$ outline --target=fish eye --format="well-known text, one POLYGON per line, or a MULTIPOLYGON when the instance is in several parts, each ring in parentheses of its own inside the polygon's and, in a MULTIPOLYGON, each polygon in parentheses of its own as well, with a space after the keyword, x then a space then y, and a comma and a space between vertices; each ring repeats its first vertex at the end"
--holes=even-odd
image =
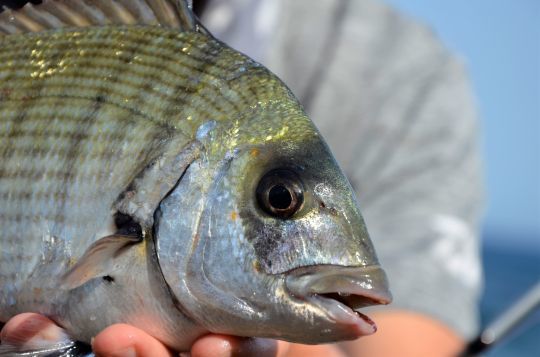
POLYGON ((257 200, 260 208, 268 214, 272 216, 284 219, 293 216, 301 207, 303 203, 303 185, 299 177, 293 171, 286 169, 276 169, 270 171, 263 176, 258 185, 256 192, 257 200))

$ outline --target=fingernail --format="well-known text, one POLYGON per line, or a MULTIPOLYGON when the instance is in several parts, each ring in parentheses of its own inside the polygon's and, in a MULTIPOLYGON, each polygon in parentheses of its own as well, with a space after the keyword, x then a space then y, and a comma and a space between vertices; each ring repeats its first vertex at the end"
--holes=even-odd
POLYGON ((179 355, 179 357, 191 357, 191 356, 190 352, 180 352, 179 355))

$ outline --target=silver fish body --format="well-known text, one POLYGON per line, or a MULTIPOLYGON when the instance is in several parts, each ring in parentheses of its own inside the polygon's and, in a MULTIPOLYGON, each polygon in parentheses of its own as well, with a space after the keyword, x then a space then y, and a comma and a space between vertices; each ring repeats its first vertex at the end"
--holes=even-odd
MULTIPOLYGON (((361 306, 390 302, 386 279, 378 263, 352 190, 320 136, 286 86, 263 67, 197 29, 178 30, 150 25, 110 25, 62 29, 0 36, 0 240, 0 322, 20 312, 33 311, 47 315, 64 327, 73 338, 87 342, 104 327, 120 321, 138 326, 176 350, 186 350, 197 337, 209 331, 236 335, 270 337, 305 343, 320 343, 353 338, 374 332, 372 321, 356 312, 361 306)), ((136 1, 153 9, 157 3, 174 7, 166 0, 136 1)), ((184 12, 175 21, 193 17, 184 12)), ((25 21, 37 21, 27 11, 25 21)))

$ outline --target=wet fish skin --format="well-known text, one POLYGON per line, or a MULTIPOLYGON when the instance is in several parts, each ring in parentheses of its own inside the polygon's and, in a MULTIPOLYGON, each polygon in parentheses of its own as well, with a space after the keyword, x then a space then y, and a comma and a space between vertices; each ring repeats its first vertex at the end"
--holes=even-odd
MULTIPOLYGON (((195 338, 209 331, 239 335, 274 337, 308 344, 354 338, 362 332, 336 320, 323 307, 291 293, 286 281, 297 268, 326 265, 338 276, 342 267, 358 267, 358 276, 365 278, 364 267, 377 267, 377 260, 351 188, 318 133, 286 86, 265 68, 203 33, 148 26, 108 26, 58 30, 0 37, 0 228, 0 320, 4 321, 22 311, 36 311, 52 317, 76 339, 86 341, 111 323, 124 322, 140 327, 176 350, 186 350, 195 338), (262 176, 275 168, 295 171, 303 183, 305 199, 301 209, 290 219, 275 218, 261 211, 254 194, 262 176), (90 246, 121 229, 118 212, 140 228, 141 242, 121 241, 109 260, 85 259, 90 246), (81 268, 81 261, 89 261, 90 272, 81 268), (73 273, 82 270, 93 278, 73 273)), ((385 300, 386 280, 377 268, 373 291, 385 300)))

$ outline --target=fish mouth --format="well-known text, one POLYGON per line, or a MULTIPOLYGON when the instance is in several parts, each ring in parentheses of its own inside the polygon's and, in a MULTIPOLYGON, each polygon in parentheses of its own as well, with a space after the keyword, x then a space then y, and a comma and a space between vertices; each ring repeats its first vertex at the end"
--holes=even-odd
POLYGON ((286 287, 292 296, 298 299, 303 300, 323 310, 330 320, 340 327, 345 327, 353 339, 362 336, 373 334, 377 329, 375 322, 358 310, 366 307, 376 305, 387 305, 392 301, 385 272, 377 265, 362 267, 348 267, 329 265, 301 267, 289 272, 285 282, 286 287))

